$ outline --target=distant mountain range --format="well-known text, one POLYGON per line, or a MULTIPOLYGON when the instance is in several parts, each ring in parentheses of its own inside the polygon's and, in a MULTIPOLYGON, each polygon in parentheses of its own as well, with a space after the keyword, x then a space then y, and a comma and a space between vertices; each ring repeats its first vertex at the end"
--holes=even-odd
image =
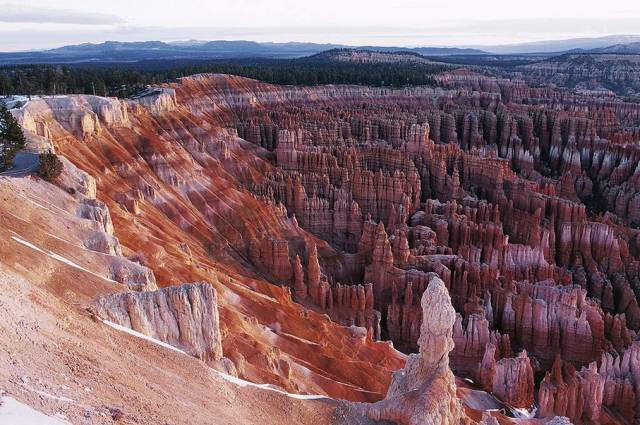
POLYGON ((623 46, 640 42, 640 35, 613 35, 604 37, 590 38, 579 38, 560 40, 553 40, 525 43, 507 45, 489 46, 478 46, 478 48, 491 53, 506 55, 517 54, 525 54, 544 53, 548 54, 555 53, 565 53, 577 50, 588 52, 594 50, 619 46, 623 46))
POLYGON ((437 56, 460 55, 478 55, 487 54, 488 52, 479 49, 469 48, 443 47, 416 47, 414 48, 398 47, 362 46, 355 48, 358 50, 362 50, 382 52, 392 53, 403 52, 411 52, 425 56, 437 56))
POLYGON ((211 60, 220 59, 290 59, 306 57, 334 49, 355 49, 361 51, 392 53, 402 53, 409 52, 432 58, 437 57, 448 63, 468 63, 479 63, 484 56, 484 62, 496 64, 529 61, 538 58, 542 59, 566 53, 640 53, 640 36, 611 36, 601 38, 558 40, 502 46, 490 46, 477 48, 435 47, 418 47, 414 48, 375 46, 352 46, 298 42, 278 43, 267 43, 241 40, 235 41, 218 40, 214 41, 193 40, 173 42, 150 41, 136 42, 125 42, 109 41, 97 44, 89 43, 66 46, 49 50, 0 53, 0 65, 23 64, 48 64, 132 63, 147 61, 211 60))
POLYGON ((159 41, 133 42, 120 42, 110 41, 98 44, 87 43, 78 45, 71 45, 49 50, 24 52, 16 52, 0 53, 0 64, 64 63, 109 62, 113 63, 134 62, 149 60, 206 59, 259 58, 296 58, 310 55, 341 46, 329 44, 299 43, 261 43, 250 41, 220 41, 199 42, 195 41, 187 42, 167 43, 159 41))
MULTIPOLYGON (((0 64, 66 63, 117 63, 136 62, 148 60, 205 59, 230 59, 253 58, 288 59, 309 56, 332 49, 349 47, 341 45, 291 42, 287 43, 262 43, 250 41, 202 41, 193 40, 169 43, 158 41, 132 42, 118 42, 110 41, 98 44, 90 43, 66 46, 54 49, 39 51, 0 53, 0 64)), ((475 49, 441 48, 414 48, 365 46, 358 49, 385 52, 399 52, 404 51, 427 55, 437 56, 455 54, 483 54, 487 52, 475 49)))

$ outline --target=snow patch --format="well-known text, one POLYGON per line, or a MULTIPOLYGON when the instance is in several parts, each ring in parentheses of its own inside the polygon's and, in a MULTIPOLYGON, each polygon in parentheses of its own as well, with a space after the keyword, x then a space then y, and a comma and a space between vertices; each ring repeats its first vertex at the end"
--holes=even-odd
POLYGON ((534 418, 537 411, 537 407, 534 406, 531 410, 528 410, 524 408, 513 408, 513 413, 515 418, 520 419, 530 419, 534 418))
MULTIPOLYGON (((270 384, 256 384, 224 373, 214 369, 212 370, 227 381, 242 387, 252 387, 279 393, 291 398, 304 400, 323 399, 328 399, 330 398, 322 395, 313 395, 295 394, 289 393, 275 387, 270 384)), ((101 320, 107 325, 117 330, 127 333, 136 337, 141 338, 158 345, 181 353, 187 355, 187 353, 173 346, 126 327, 114 323, 106 320, 101 320)))
POLYGON ((134 330, 129 328, 106 320, 101 320, 106 324, 111 327, 115 329, 148 341, 160 346, 164 347, 183 354, 188 355, 187 353, 171 345, 156 339, 134 330))
POLYGON ((36 393, 46 398, 47 398, 59 401, 71 403, 75 403, 76 402, 72 399, 62 396, 58 396, 47 393, 43 391, 35 390, 36 393))
POLYGON ((34 195, 30 196, 25 196, 21 194, 18 195, 26 199, 38 207, 48 211, 55 215, 59 215, 61 213, 66 215, 70 213, 63 209, 52 203, 43 200, 34 195), (55 211, 39 202, 47 203, 58 211, 55 211))
POLYGON ((223 286, 224 290, 222 296, 226 299, 229 304, 236 306, 241 306, 242 304, 242 299, 239 295, 234 292, 223 286))
POLYGON ((0 400, 0 424, 15 425, 71 425, 69 422, 59 417, 51 417, 40 412, 27 405, 20 402, 10 397, 2 397, 0 400))
POLYGON ((46 251, 38 247, 33 244, 18 237, 12 235, 12 239, 17 242, 34 250, 44 254, 58 261, 77 269, 93 275, 100 278, 112 283, 118 283, 118 282, 100 275, 89 270, 60 255, 48 250, 46 251))
POLYGON ((316 395, 294 394, 283 391, 275 387, 270 384, 256 384, 224 373, 216 370, 214 370, 217 374, 227 381, 235 384, 242 387, 253 387, 275 392, 279 393, 291 398, 298 399, 306 400, 323 399, 329 399, 329 397, 324 396, 320 395, 316 395))
POLYGON ((276 299, 272 297, 257 291, 255 287, 253 288, 242 285, 235 282, 231 280, 230 279, 227 283, 234 286, 239 289, 243 292, 249 292, 254 295, 255 295, 272 302, 277 302, 277 300, 276 299))
MULTIPOLYGON (((295 369, 297 373, 299 373, 308 378, 312 378, 315 374, 315 373, 305 366, 299 363, 292 363, 291 366, 295 369)), ((338 380, 334 378, 332 381, 343 386, 352 388, 360 392, 364 392, 368 393, 375 394, 375 392, 370 390, 365 390, 364 388, 358 387, 352 384, 346 383, 338 380)), ((324 397, 327 398, 329 397, 324 397)))
POLYGON ((297 336, 280 330, 278 333, 278 336, 285 336, 299 341, 306 344, 314 346, 319 346, 321 345, 317 343, 297 336))
POLYGON ((25 108, 30 99, 26 96, 12 95, 14 96, 9 96, 1 98, 0 99, 1 102, 4 103, 8 110, 16 109, 20 110, 25 108))

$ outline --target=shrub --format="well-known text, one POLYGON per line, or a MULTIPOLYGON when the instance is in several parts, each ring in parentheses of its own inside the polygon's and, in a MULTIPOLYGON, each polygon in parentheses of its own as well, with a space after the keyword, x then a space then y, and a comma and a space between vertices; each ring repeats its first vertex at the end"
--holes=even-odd
POLYGON ((0 108, 0 171, 8 169, 12 164, 17 152, 25 146, 25 138, 21 128, 11 113, 2 105, 0 108))
POLYGON ((60 175, 63 169, 63 164, 54 153, 49 152, 47 153, 40 154, 39 159, 39 166, 38 175, 47 181, 52 182, 56 180, 60 175))

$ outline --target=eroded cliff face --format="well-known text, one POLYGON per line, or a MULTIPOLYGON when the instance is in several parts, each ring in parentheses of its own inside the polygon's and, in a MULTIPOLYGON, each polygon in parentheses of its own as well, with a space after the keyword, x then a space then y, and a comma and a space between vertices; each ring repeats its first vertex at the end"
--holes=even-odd
MULTIPOLYGON (((529 408, 537 401, 539 417, 567 416, 572 420, 615 421, 617 417, 636 418, 640 381, 633 372, 638 365, 633 347, 640 321, 637 293, 640 287, 640 239, 638 230, 640 108, 635 104, 576 95, 547 87, 528 87, 524 82, 455 71, 440 77, 444 89, 414 88, 397 89, 336 86, 310 88, 280 87, 232 76, 203 75, 186 78, 147 99, 124 102, 86 97, 34 100, 23 111, 23 125, 35 135, 48 138, 74 166, 95 176, 97 197, 110 211, 111 221, 99 213, 100 203, 85 208, 107 235, 111 227, 124 255, 152 271, 160 288, 195 281, 211 281, 218 294, 222 346, 242 378, 280 385, 288 390, 323 394, 355 400, 376 401, 386 394, 391 372, 404 366, 405 358, 381 339, 408 353, 421 350, 421 324, 427 323, 421 301, 437 275, 447 289, 453 308, 450 359, 451 370, 515 407, 529 408), (565 395, 565 382, 585 382, 581 394, 565 395), (625 367, 606 366, 626 357, 625 367), (534 376, 549 376, 539 383, 534 376)), ((91 242, 92 246, 117 254, 114 243, 91 242)), ((450 395, 448 378, 435 386, 450 395)))
MULTIPOLYGON (((155 339, 97 319, 85 310, 98 298, 167 301, 168 297, 155 293, 156 286, 117 282, 112 275, 114 265, 135 263, 124 256, 86 248, 84 241, 103 231, 103 223, 78 216, 78 208, 84 198, 34 177, 10 178, 0 176, 0 282, 0 313, 3 319, 0 324, 0 378, 1 386, 0 421, 14 424, 32 420, 42 423, 105 424, 118 423, 213 423, 280 424, 289 422, 312 425, 329 424, 333 408, 329 401, 316 396, 313 400, 298 399, 285 393, 232 380, 216 371, 208 364, 155 339)), ((202 334, 214 338, 215 321, 207 320, 198 321, 193 311, 152 308, 145 302, 145 310, 131 308, 125 313, 172 312, 176 315, 151 318, 148 323, 158 325, 157 337, 165 324, 168 335, 175 335, 171 324, 174 317, 184 328, 180 335, 186 349, 198 339, 197 324, 203 324, 202 334)), ((198 297, 211 302, 212 286, 190 285, 188 291, 171 287, 166 292, 190 297, 174 296, 167 302, 174 307, 185 307, 198 297)), ((219 347, 202 345, 217 357, 219 347)), ((211 305, 201 306, 197 311, 212 313, 211 305)), ((124 255, 130 255, 125 244, 118 244, 124 255)), ((232 372, 222 359, 222 370, 232 372)))
POLYGON ((612 54, 567 55, 535 64, 520 67, 528 80, 536 82, 551 82, 557 85, 576 89, 597 96, 612 97, 616 94, 623 96, 633 96, 640 92, 640 79, 638 75, 640 68, 640 57, 636 55, 612 54))
MULTIPOLYGON (((123 102, 115 100, 80 97, 36 99, 20 112, 30 138, 44 138, 54 145, 72 173, 58 183, 65 189, 73 189, 78 196, 87 191, 98 198, 80 201, 79 214, 96 222, 104 234, 118 237, 118 243, 109 243, 109 237, 88 240, 86 245, 102 251, 121 252, 123 265, 112 262, 107 267, 113 280, 128 284, 132 291, 145 291, 165 287, 192 281, 210 281, 217 292, 223 351, 227 353, 239 377, 253 382, 274 384, 292 392, 310 393, 360 401, 380 399, 386 391, 391 372, 404 364, 404 356, 385 343, 375 341, 357 328, 338 327, 322 314, 294 304, 289 288, 275 286, 293 277, 291 255, 298 251, 307 264, 306 252, 317 246, 321 252, 332 253, 333 249, 298 226, 294 219, 288 218, 283 207, 260 200, 244 188, 249 182, 259 181, 273 166, 264 160, 268 153, 238 138, 233 131, 219 127, 213 119, 208 123, 171 103, 174 99, 123 102), (95 184, 89 183, 79 171, 95 177, 95 184), (298 245, 289 250, 287 241, 296 241, 298 245)), ((126 294, 122 299, 141 305, 137 321, 143 332, 166 337, 188 352, 205 360, 212 355, 201 342, 181 341, 181 336, 156 330, 156 320, 140 318, 144 310, 154 318, 151 300, 167 298, 161 291, 141 294, 126 294)))

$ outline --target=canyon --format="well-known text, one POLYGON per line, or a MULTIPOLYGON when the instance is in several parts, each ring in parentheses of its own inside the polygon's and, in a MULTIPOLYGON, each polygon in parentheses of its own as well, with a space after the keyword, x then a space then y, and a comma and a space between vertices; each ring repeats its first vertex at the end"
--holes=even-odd
POLYGON ((0 329, 0 374, 5 394, 77 423, 301 423, 496 424, 517 423, 632 424, 640 420, 640 231, 640 105, 611 96, 602 97, 457 69, 437 75, 438 87, 278 86, 224 74, 191 75, 128 100, 83 95, 38 97, 11 111, 23 128, 31 150, 54 150, 64 163, 63 174, 54 185, 34 177, 0 177, 0 247, 3 290, 0 306, 12 320, 0 329))

